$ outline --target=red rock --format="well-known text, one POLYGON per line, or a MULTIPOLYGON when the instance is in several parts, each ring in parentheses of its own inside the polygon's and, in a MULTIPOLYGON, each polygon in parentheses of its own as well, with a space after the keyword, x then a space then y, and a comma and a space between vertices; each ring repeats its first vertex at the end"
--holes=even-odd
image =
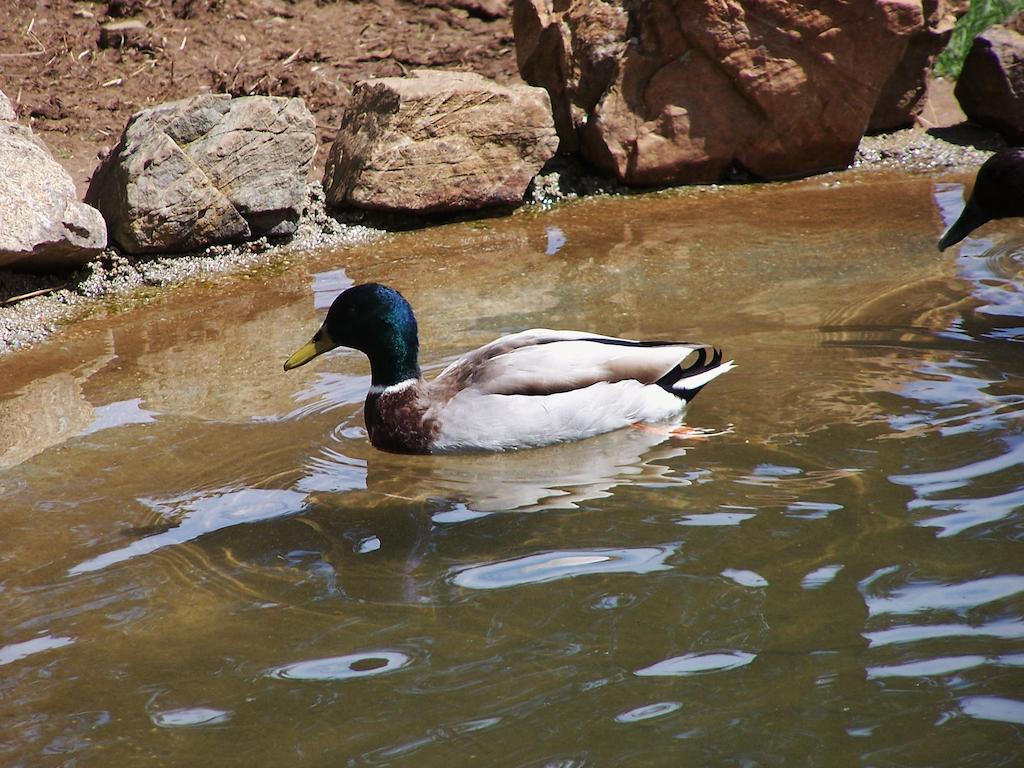
POLYGON ((955 89, 955 94, 968 119, 999 132, 1012 142, 1024 142, 1024 13, 1020 13, 1002 25, 995 25, 976 37, 966 58, 955 89))
POLYGON ((899 64, 884 84, 869 121, 868 130, 872 132, 885 132, 912 126, 924 107, 927 98, 928 76, 934 59, 948 44, 957 19, 966 13, 969 7, 969 0, 922 0, 926 23, 910 36, 906 50, 899 64))
POLYGON ((814 3, 791 0, 656 0, 640 4, 594 0, 515 0, 513 18, 519 68, 525 80, 548 89, 563 150, 577 150, 600 168, 633 185, 714 182, 735 166, 764 179, 778 179, 846 167, 852 160, 882 87, 904 55, 910 37, 925 24, 921 0, 866 0, 856 3, 827 0, 814 3))

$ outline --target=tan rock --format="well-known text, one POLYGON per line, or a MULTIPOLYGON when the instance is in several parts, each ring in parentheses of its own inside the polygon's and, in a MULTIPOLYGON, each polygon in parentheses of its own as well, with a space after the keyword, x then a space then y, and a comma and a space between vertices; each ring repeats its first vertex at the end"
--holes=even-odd
POLYGON ((578 149, 593 163, 627 183, 637 185, 715 181, 734 166, 766 179, 792 177, 849 165, 883 85, 901 59, 910 36, 924 26, 921 0, 871 0, 860 3, 733 0, 655 0, 640 4, 595 0, 515 0, 513 19, 519 67, 525 80, 548 89, 563 149, 578 149))
POLYGON ((416 70, 410 78, 385 78, 357 82, 327 162, 324 185, 328 205, 429 213, 519 204, 530 181, 557 149, 558 140, 552 122, 549 99, 543 89, 526 86, 502 86, 474 73, 416 70))

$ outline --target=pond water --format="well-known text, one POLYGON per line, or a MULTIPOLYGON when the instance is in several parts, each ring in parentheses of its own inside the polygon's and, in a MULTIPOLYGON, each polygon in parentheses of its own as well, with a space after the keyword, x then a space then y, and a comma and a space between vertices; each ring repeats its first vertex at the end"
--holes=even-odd
POLYGON ((939 255, 934 242, 962 204, 964 179, 843 174, 794 183, 580 201, 556 209, 394 235, 374 245, 296 259, 289 269, 176 289, 125 313, 82 321, 44 345, 0 359, 0 762, 4 766, 110 765, 511 766, 979 766, 1022 765, 1024 736, 1024 224, 993 222, 959 248, 939 255), (700 340, 720 345, 739 367, 710 385, 691 406, 686 422, 705 433, 687 440, 633 429, 570 445, 498 456, 408 457, 378 453, 367 444, 360 411, 369 369, 359 354, 342 350, 285 375, 281 362, 312 333, 337 290, 370 279, 399 286, 418 311, 425 367, 432 374, 459 352, 504 333, 532 326, 580 328, 633 337, 700 340))

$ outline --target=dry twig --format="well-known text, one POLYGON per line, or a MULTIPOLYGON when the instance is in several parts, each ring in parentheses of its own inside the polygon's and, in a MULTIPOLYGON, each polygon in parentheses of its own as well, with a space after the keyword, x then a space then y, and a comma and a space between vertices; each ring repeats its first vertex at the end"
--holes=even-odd
POLYGON ((64 286, 55 286, 36 290, 23 294, 7 298, 0 303, 0 306, 10 306, 35 297, 51 294, 62 288, 64 286))

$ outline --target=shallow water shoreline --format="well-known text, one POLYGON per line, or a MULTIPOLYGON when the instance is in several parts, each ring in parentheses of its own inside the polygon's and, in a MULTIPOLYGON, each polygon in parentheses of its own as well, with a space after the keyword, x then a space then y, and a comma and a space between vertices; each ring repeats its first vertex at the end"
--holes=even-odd
MULTIPOLYGON (((297 233, 284 242, 273 242, 265 238, 238 244, 215 246, 194 254, 131 256, 110 248, 77 272, 58 274, 34 274, 0 270, 0 357, 46 340, 63 325, 97 311, 114 311, 144 300, 156 290, 183 283, 272 266, 317 249, 358 245, 384 236, 390 231, 409 228, 406 221, 363 214, 336 216, 326 210, 319 182, 309 184, 309 200, 297 233), (112 297, 121 300, 115 307, 112 297)), ((927 132, 919 128, 863 138, 852 168, 814 178, 837 180, 852 171, 928 174, 968 172, 980 165, 1001 143, 997 136, 977 129, 956 127, 927 132)), ((516 211, 539 211, 566 200, 606 194, 643 194, 647 190, 631 190, 563 161, 535 179, 528 194, 529 203, 516 211)), ((674 187, 668 191, 684 192, 718 187, 674 187)), ((475 214, 479 218, 495 215, 486 211, 475 214)))

